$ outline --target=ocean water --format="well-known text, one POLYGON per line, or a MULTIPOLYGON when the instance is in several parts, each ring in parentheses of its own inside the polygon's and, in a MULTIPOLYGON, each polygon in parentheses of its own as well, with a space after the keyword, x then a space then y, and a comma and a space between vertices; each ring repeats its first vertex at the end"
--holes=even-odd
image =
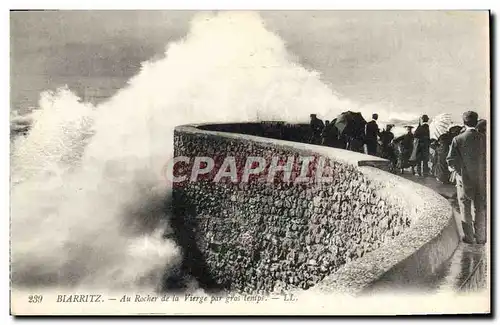
MULTIPOLYGON (((280 36, 269 30, 259 14, 247 12, 230 13, 203 13, 195 15, 187 28, 187 34, 161 44, 134 52, 134 60, 127 60, 126 54, 101 69, 102 75, 88 75, 81 66, 74 75, 55 74, 50 80, 19 74, 13 80, 13 88, 12 97, 20 115, 31 114, 32 128, 27 137, 17 137, 12 141, 11 162, 11 214, 12 278, 14 286, 72 287, 126 289, 139 287, 153 290, 158 287, 163 275, 180 265, 182 253, 176 243, 161 236, 169 230, 168 215, 162 205, 171 190, 162 176, 163 166, 173 154, 173 128, 179 124, 219 121, 250 121, 279 119, 291 122, 306 121, 312 111, 323 117, 333 117, 348 109, 362 112, 367 119, 375 108, 340 96, 322 78, 320 72, 305 67, 280 36), (33 96, 40 98, 33 107, 33 96)), ((386 111, 378 106, 381 124, 397 121, 400 125, 417 122, 418 113, 386 111)), ((81 44, 69 47, 77 56, 98 52, 99 44, 91 44, 80 54, 81 44)))

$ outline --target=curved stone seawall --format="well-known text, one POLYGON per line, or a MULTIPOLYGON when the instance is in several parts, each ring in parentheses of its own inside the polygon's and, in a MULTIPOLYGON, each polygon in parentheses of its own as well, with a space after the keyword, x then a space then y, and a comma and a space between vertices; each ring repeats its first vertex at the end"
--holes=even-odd
MULTIPOLYGON (((185 263, 203 285, 243 292, 264 292, 299 289, 318 288, 357 292, 389 283, 410 283, 414 277, 430 272, 450 256, 458 241, 449 204, 434 192, 371 166, 386 166, 385 160, 343 150, 252 136, 205 130, 191 126, 176 127, 174 138, 175 156, 191 157, 191 163, 195 156, 235 156, 237 163, 250 156, 265 157, 269 163, 272 157, 311 156, 327 158, 332 169, 332 182, 311 182, 300 184, 281 182, 263 182, 264 176, 257 176, 247 183, 241 182, 201 180, 176 184, 173 191, 174 217, 172 221, 179 242, 185 251, 185 263), (410 271, 415 262, 411 259, 421 259, 425 265, 410 271), (410 235, 414 227, 425 234, 410 235), (445 230, 452 235, 440 236, 445 230), (422 257, 414 254, 423 250, 422 257), (446 241, 444 249, 440 238, 446 241), (435 219, 429 224, 429 216, 435 219)), ((216 167, 220 167, 221 159, 215 159, 216 167)))

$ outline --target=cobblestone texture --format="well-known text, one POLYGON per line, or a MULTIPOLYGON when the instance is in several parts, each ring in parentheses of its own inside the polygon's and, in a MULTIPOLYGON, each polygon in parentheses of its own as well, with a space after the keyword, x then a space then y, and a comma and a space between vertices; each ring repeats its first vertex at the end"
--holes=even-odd
MULTIPOLYGON (((296 185, 281 183, 268 184, 256 181, 245 184, 217 183, 207 181, 189 182, 174 188, 173 194, 175 211, 187 233, 193 234, 192 239, 210 271, 210 275, 217 284, 229 290, 241 292, 257 292, 284 291, 294 289, 308 289, 349 261, 355 260, 376 249, 384 242, 402 233, 410 224, 412 219, 409 212, 383 199, 378 195, 377 188, 355 166, 339 161, 329 161, 334 170, 334 183, 296 185)), ((175 156, 205 156, 224 155, 244 158, 248 156, 281 157, 301 154, 296 150, 254 142, 208 135, 175 131, 175 156)))

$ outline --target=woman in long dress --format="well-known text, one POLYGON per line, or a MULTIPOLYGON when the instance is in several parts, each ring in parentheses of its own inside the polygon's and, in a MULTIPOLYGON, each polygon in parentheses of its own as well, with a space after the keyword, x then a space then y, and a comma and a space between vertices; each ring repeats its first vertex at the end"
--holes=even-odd
POLYGON ((456 125, 449 128, 449 130, 438 137, 436 149, 436 162, 435 171, 434 175, 439 182, 446 184, 450 184, 454 182, 452 175, 448 168, 446 160, 453 138, 461 133, 463 127, 456 125))
POLYGON ((403 175, 405 169, 411 167, 412 171, 412 174, 415 174, 414 169, 414 163, 410 163, 410 158, 412 154, 413 150, 414 134, 413 136, 412 130, 413 126, 406 126, 407 133, 393 140, 394 143, 398 145, 398 161, 397 166, 403 175))

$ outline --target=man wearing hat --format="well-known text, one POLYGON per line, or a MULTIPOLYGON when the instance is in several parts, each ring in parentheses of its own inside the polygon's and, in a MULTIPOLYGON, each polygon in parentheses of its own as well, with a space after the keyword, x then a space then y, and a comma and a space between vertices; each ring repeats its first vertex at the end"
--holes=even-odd
POLYGON ((364 139, 367 147, 367 153, 370 155, 376 156, 377 154, 377 141, 380 131, 379 133, 379 128, 377 122, 378 116, 379 115, 375 113, 373 114, 372 115, 372 120, 365 125, 365 135, 364 139))
POLYGON ((313 144, 320 144, 321 142, 321 134, 324 128, 324 124, 322 120, 318 118, 316 114, 310 114, 310 118, 311 136, 310 143, 313 144))
POLYGON ((465 131, 453 138, 447 158, 448 165, 452 171, 456 173, 456 180, 457 196, 462 217, 462 225, 464 233, 463 242, 483 244, 486 242, 486 147, 486 136, 478 131, 476 127, 478 120, 478 113, 471 111, 463 113, 463 119, 465 127, 465 131), (474 210, 474 219, 472 213, 472 206, 474 210))
POLYGON ((394 138, 394 134, 391 131, 394 126, 393 124, 387 124, 385 129, 381 132, 379 136, 380 140, 381 152, 381 157, 387 159, 391 162, 390 169, 392 171, 394 171, 396 167, 397 159, 394 149, 391 143, 394 138))
POLYGON ((419 126, 415 129, 414 136, 416 140, 416 161, 417 172, 419 176, 429 176, 429 168, 428 161, 429 163, 430 140, 430 132, 428 123, 429 119, 427 115, 423 114, 421 118, 419 126))

